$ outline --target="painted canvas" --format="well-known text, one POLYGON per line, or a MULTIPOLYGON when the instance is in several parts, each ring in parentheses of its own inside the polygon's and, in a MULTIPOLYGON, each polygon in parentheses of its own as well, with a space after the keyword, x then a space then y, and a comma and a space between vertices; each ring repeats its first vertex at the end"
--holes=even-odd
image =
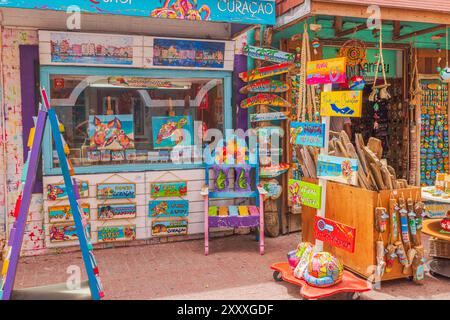
POLYGON ((152 236, 165 236, 184 235, 188 235, 188 221, 185 219, 181 220, 176 220, 154 221, 152 223, 152 236))
POLYGON ((136 239, 136 225, 128 225, 126 226, 107 226, 99 227, 97 232, 98 238, 98 242, 112 242, 127 241, 131 241, 136 239))
POLYGON ((181 217, 185 217, 189 215, 189 202, 186 200, 173 200, 159 201, 155 200, 149 202, 149 218, 162 218, 181 217))
POLYGON ((339 58, 327 59, 321 60, 309 61, 307 64, 307 79, 306 81, 308 85, 324 84, 339 83, 346 83, 346 57, 341 57, 339 58))
POLYGON ((103 149, 112 150, 117 150, 134 149, 134 122, 133 115, 95 115, 89 117, 89 134, 90 146, 92 149, 105 150, 103 149))
POLYGON ((302 145, 317 147, 323 148, 325 141, 325 124, 318 123, 302 122, 291 122, 291 144, 302 145))
MULTIPOLYGON (((71 209, 70 205, 63 205, 61 206, 51 206, 48 208, 49 222, 50 223, 59 223, 64 222, 73 221, 73 218, 71 209)), ((89 218, 90 216, 90 208, 89 204, 82 204, 81 207, 84 217, 89 218)))
POLYGON ((153 66, 176 67, 212 68, 222 69, 224 68, 225 50, 225 43, 223 42, 202 41, 174 39, 156 38, 155 37, 153 47, 153 66))
POLYGON ((333 246, 347 251, 353 253, 355 249, 356 235, 356 229, 352 227, 346 225, 333 220, 315 216, 314 227, 314 238, 325 242, 333 246))
MULTIPOLYGON (((56 224, 54 225, 50 225, 49 230, 50 243, 58 242, 62 242, 73 241, 78 240, 78 237, 76 228, 75 224, 56 224)), ((90 226, 88 223, 87 228, 88 233, 90 236, 90 226)))
MULTIPOLYGON (((47 187, 47 200, 52 201, 67 199, 68 199, 68 194, 67 196, 66 188, 64 183, 59 183, 57 184, 48 184, 47 187)), ((85 198, 89 196, 89 186, 88 182, 83 181, 79 181, 78 187, 79 193, 81 198, 85 198)))
POLYGON ((178 145, 182 145, 187 146, 192 145, 193 131, 193 122, 191 116, 176 116, 170 117, 166 116, 164 117, 152 117, 152 125, 153 141, 154 149, 171 149, 178 145))
POLYGON ((187 195, 187 181, 178 181, 176 182, 157 182, 151 183, 151 198, 174 197, 179 197, 187 195))
POLYGON ((317 167, 317 174, 318 178, 347 184, 356 186, 357 182, 358 160, 354 159, 338 157, 331 156, 319 154, 318 158, 317 167))
POLYGON ((318 185, 299 180, 289 179, 288 184, 289 195, 289 199, 295 207, 296 206, 303 205, 317 209, 320 209, 321 205, 321 194, 322 188, 318 185))
POLYGON ((97 185, 97 199, 123 199, 136 198, 136 185, 133 183, 103 183, 97 185))
POLYGON ((136 218, 137 213, 137 209, 136 204, 132 203, 126 203, 122 204, 107 204, 99 205, 97 210, 98 220, 112 220, 127 219, 136 218))
POLYGON ((362 109, 362 91, 332 91, 328 92, 321 92, 321 106, 320 115, 323 116, 348 117, 361 117, 362 109))

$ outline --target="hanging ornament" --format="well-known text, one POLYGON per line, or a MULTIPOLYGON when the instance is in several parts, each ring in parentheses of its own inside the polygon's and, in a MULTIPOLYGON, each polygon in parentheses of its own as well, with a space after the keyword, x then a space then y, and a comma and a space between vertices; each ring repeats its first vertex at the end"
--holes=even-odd
POLYGON ((440 78, 442 82, 450 82, 450 69, 447 65, 446 67, 441 69, 439 72, 440 78))
POLYGON ((321 46, 319 41, 318 38, 314 38, 311 43, 314 50, 314 54, 317 55, 318 53, 317 49, 321 47, 319 46, 321 46))
POLYGON ((436 49, 436 52, 439 53, 442 51, 440 44, 439 43, 436 49))
POLYGON ((361 76, 353 76, 349 81, 349 82, 348 86, 350 90, 360 91, 363 90, 365 86, 365 82, 363 77, 361 76))
POLYGON ((359 66, 363 67, 368 62, 366 58, 366 47, 365 43, 360 40, 352 39, 345 42, 340 49, 339 56, 347 58, 347 65, 352 67, 359 66))

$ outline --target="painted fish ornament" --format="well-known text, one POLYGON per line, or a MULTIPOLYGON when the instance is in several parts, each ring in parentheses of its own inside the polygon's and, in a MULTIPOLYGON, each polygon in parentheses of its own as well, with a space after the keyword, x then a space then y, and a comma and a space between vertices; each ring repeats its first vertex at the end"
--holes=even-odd
POLYGON ((218 190, 223 191, 225 188, 226 175, 224 174, 223 170, 219 170, 218 176, 216 180, 216 185, 218 190))
MULTIPOLYGON (((187 118, 183 118, 178 121, 179 122, 170 121, 163 125, 160 129, 157 137, 157 141, 155 141, 159 144, 164 140, 170 137, 174 134, 177 129, 181 129, 182 128, 187 124, 187 118)), ((181 143, 181 140, 177 142, 177 145, 180 141, 181 143)))

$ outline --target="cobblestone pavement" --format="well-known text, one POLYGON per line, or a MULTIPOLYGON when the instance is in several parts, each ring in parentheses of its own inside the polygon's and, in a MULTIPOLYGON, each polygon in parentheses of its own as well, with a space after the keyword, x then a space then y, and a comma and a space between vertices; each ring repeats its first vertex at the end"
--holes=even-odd
MULTIPOLYGON (((286 283, 278 283, 273 280, 270 265, 275 262, 285 261, 287 252, 295 247, 300 240, 300 235, 297 233, 272 239, 266 237, 266 255, 259 256, 258 244, 252 235, 235 236, 213 239, 210 243, 211 254, 207 257, 203 255, 203 241, 199 240, 155 245, 125 247, 112 249, 96 250, 95 254, 100 268, 101 278, 105 289, 106 299, 229 299, 299 299, 299 287, 286 283)), ((24 288, 65 282, 68 276, 67 269, 69 265, 78 265, 83 268, 81 253, 76 253, 22 258, 19 265, 15 288, 24 288)), ((363 295, 363 299, 450 299, 450 280, 427 276, 425 286, 418 286, 408 280, 397 280, 383 283, 381 289, 363 295)), ((334 299, 343 298, 335 295, 334 299)))

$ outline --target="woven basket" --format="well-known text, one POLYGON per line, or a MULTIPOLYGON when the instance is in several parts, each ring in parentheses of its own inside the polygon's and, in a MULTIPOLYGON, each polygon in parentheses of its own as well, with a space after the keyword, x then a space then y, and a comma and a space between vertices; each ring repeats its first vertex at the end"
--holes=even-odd
POLYGON ((444 258, 450 259, 450 242, 431 237, 429 240, 429 254, 431 257, 435 257, 444 258))

